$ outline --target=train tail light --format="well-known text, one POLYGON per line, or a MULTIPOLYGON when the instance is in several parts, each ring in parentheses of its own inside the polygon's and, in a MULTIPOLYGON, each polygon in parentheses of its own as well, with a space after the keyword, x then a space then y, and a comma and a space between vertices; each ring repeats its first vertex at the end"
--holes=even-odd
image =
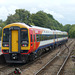
POLYGON ((9 46, 7 43, 7 48, 9 46))
POLYGON ((23 47, 27 47, 29 45, 27 44, 22 44, 23 47))
POLYGON ((21 45, 24 46, 24 45, 25 44, 21 45))

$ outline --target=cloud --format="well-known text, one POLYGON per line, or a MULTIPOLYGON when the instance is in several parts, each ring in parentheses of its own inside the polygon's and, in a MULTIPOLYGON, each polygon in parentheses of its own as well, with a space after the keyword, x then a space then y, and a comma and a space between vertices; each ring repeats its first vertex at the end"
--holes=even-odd
POLYGON ((15 9, 18 9, 18 7, 14 6, 9 6, 11 7, 7 8, 4 6, 0 8, 0 12, 1 10, 0 15, 0 19, 5 20, 6 20, 8 15, 10 14, 14 14, 15 13, 15 9))
POLYGON ((7 1, 5 0, 0 0, 0 3, 5 3, 7 1))
POLYGON ((30 13, 35 13, 39 11, 37 8, 31 8, 30 11, 30 13))
POLYGON ((0 14, 0 19, 6 20, 5 19, 7 18, 8 12, 5 7, 1 7, 0 10, 1 11, 0 14))
POLYGON ((25 9, 31 12, 31 13, 35 13, 40 10, 42 10, 46 12, 47 13, 49 13, 53 15, 53 17, 61 23, 64 24, 70 23, 70 24, 74 23, 75 17, 75 0, 0 0, 0 19, 6 20, 7 16, 10 14, 14 14, 16 9, 25 9))
POLYGON ((64 16, 62 14, 54 12, 55 11, 50 11, 47 9, 43 10, 48 13, 53 15, 55 17, 53 18, 60 19, 64 19, 64 16))

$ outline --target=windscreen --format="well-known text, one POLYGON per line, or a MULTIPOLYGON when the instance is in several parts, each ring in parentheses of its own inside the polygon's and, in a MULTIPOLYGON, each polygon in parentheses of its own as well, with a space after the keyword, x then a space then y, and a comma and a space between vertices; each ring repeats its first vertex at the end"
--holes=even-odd
POLYGON ((9 28, 7 28, 3 30, 3 42, 9 42, 9 28))
POLYGON ((26 28, 22 28, 21 31, 21 42, 29 43, 28 42, 28 30, 26 28))

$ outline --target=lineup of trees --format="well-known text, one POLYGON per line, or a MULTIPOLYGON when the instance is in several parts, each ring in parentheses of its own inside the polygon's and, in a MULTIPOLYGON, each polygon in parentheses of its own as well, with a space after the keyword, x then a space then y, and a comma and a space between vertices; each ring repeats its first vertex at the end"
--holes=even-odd
POLYGON ((2 29, 3 27, 11 23, 18 22, 26 23, 26 24, 38 26, 52 29, 57 30, 67 31, 69 33, 69 37, 74 38, 75 38, 75 33, 74 35, 75 31, 75 25, 73 25, 67 24, 63 26, 63 25, 56 20, 54 18, 51 14, 46 14, 48 13, 41 11, 36 12, 38 13, 32 14, 28 11, 24 9, 16 9, 15 12, 16 13, 12 15, 11 13, 9 16, 8 16, 6 21, 4 21, 0 20, 0 36, 1 38, 2 29))

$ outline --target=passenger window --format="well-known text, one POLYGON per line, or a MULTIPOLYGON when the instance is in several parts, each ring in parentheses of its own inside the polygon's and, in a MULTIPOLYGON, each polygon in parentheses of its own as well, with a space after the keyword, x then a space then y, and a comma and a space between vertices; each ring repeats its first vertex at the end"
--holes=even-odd
POLYGON ((31 35, 31 43, 32 41, 32 33, 31 35))
POLYGON ((37 41, 38 43, 39 41, 39 34, 36 35, 37 41))

